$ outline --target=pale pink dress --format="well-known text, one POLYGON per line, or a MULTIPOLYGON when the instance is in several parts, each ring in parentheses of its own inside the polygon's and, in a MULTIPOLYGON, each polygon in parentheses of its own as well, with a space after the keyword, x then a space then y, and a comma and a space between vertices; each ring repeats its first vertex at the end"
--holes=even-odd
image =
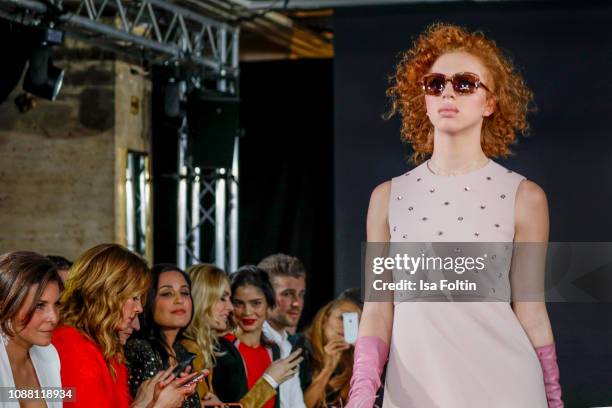
MULTIPOLYGON (((385 388, 383 408, 546 408, 547 404, 541 368, 536 354, 525 332, 512 310, 509 302, 396 302, 385 388)), ((425 162, 404 175, 392 179, 389 207, 389 225, 392 242, 512 242, 514 235, 514 207, 517 188, 524 177, 505 168, 490 159, 485 166, 465 174, 454 176, 434 175, 425 162)))

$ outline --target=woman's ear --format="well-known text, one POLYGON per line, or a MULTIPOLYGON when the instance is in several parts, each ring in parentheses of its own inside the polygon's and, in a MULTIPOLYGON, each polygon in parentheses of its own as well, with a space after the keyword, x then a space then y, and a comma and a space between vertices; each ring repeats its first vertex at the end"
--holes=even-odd
POLYGON ((496 105, 496 101, 494 97, 490 97, 489 99, 488 97, 485 105, 485 109, 483 115, 484 117, 488 117, 492 115, 495 111, 496 105))

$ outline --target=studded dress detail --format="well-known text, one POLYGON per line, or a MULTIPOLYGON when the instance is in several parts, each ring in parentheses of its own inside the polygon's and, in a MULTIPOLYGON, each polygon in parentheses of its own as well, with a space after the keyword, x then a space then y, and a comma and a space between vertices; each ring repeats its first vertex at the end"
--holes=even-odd
MULTIPOLYGON (((536 354, 524 330, 512 310, 509 301, 485 302, 400 302, 396 300, 388 366, 386 376, 383 408, 547 408, 542 371, 536 354)), ((477 242, 512 243, 514 238, 514 208, 517 189, 524 177, 505 168, 490 159, 483 167, 461 175, 443 176, 433 173, 425 162, 403 175, 392 179, 389 206, 389 227, 392 242, 477 242)), ((508 280, 508 269, 501 279, 508 280)))

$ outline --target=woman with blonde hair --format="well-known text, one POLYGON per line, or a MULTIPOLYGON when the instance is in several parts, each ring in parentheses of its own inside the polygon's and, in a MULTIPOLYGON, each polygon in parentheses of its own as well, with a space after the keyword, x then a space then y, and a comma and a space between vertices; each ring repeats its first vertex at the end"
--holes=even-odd
MULTIPOLYGON (((182 343, 189 351, 197 355, 193 364, 194 370, 211 369, 206 381, 198 384, 198 393, 202 396, 208 395, 209 401, 205 397, 202 402, 207 403, 218 399, 214 395, 213 378, 227 382, 232 388, 234 382, 239 381, 236 388, 246 387, 246 379, 237 372, 231 373, 223 369, 233 365, 227 362, 238 362, 240 367, 244 367, 239 351, 228 341, 222 337, 233 329, 230 316, 233 310, 230 285, 227 275, 224 271, 210 264, 199 264, 191 267, 187 270, 191 278, 192 286, 192 295, 194 306, 194 318, 185 333, 186 340, 182 343), (216 371, 212 368, 221 363, 221 369, 216 371), (240 381, 245 379, 245 385, 240 381)), ((263 377, 258 380, 250 390, 246 390, 239 402, 246 408, 257 408, 261 407, 276 394, 275 385, 279 384, 288 378, 294 366, 284 359, 272 363, 266 372, 273 385, 263 377)))
POLYGON ((305 355, 311 368, 312 379, 304 394, 305 403, 308 408, 325 408, 335 406, 344 406, 348 399, 353 363, 353 348, 344 339, 343 314, 355 312, 360 314, 361 310, 354 302, 343 299, 336 299, 327 304, 317 312, 310 327, 306 332, 306 351, 305 355))
MULTIPOLYGON (((76 260, 70 270, 60 302, 60 325, 53 334, 52 341, 60 356, 62 387, 75 389, 73 400, 64 403, 65 407, 85 408, 100 407, 127 408, 131 404, 123 346, 133 331, 139 329, 137 315, 143 311, 141 303, 150 283, 149 270, 144 260, 123 247, 115 244, 102 244, 89 249, 76 260)), ((144 385, 133 403, 132 407, 165 406, 179 406, 186 397, 195 391, 195 384, 188 387, 180 387, 189 380, 190 376, 175 380, 169 372, 157 374, 154 380, 144 385)))

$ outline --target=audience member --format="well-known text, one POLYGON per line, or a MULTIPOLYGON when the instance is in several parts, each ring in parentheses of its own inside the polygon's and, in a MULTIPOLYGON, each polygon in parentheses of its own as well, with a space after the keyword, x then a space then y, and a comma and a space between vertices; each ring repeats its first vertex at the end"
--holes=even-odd
POLYGON ((47 258, 53 262, 56 265, 58 273, 62 280, 62 283, 66 281, 70 267, 72 266, 72 262, 65 258, 61 256, 53 255, 47 255, 47 258))
MULTIPOLYGON (((293 346, 289 339, 289 335, 295 333, 298 324, 303 310, 306 281, 306 268, 297 258, 283 254, 275 254, 265 258, 259 263, 258 267, 267 273, 275 293, 275 306, 269 310, 267 321, 263 324, 263 332, 266 337, 277 344, 281 353, 281 358, 286 358, 292 351, 293 346)), ((304 398, 299 376, 294 376, 280 386, 280 392, 281 408, 298 408, 305 407, 304 398)), ((301 372, 309 369, 302 365, 300 368, 301 374, 307 374, 301 372)))
MULTIPOLYGON (((193 304, 191 296, 191 284, 189 276, 175 265, 163 264, 153 266, 151 273, 151 283, 148 290, 144 313, 139 316, 141 329, 132 335, 125 347, 125 354, 129 377, 130 392, 134 397, 143 382, 153 377, 155 373, 162 371, 173 365, 177 365, 191 354, 181 345, 180 341, 186 328, 191 321, 193 314, 193 304)), ((194 393, 183 403, 182 408, 200 408, 198 393, 194 393)))
POLYGON ((312 369, 312 380, 304 394, 304 398, 308 408, 321 408, 331 406, 344 406, 348 399, 353 362, 353 347, 345 342, 344 335, 343 314, 353 312, 361 314, 361 310, 354 302, 347 300, 334 300, 318 311, 309 329, 306 334, 308 347, 304 357, 310 361, 312 369))
MULTIPOLYGON (((89 249, 76 260, 66 281, 66 287, 60 299, 60 326, 55 331, 51 340, 58 352, 61 364, 61 379, 63 387, 72 387, 77 391, 73 402, 63 402, 66 408, 82 408, 101 407, 124 408, 130 406, 131 400, 128 389, 128 381, 123 346, 133 331, 139 329, 138 314, 142 312, 142 298, 150 285, 149 268, 141 258, 121 246, 113 244, 102 244, 89 249)), ((161 373, 152 380, 142 385, 131 407, 179 407, 184 399, 195 391, 195 384, 183 387, 192 377, 188 376, 175 380, 169 373, 161 373)))
MULTIPOLYGON (((51 343, 51 336, 59 320, 58 301, 63 286, 55 266, 48 258, 33 252, 19 251, 0 255, 0 386, 16 390, 32 389, 37 390, 50 387, 61 387, 60 362, 57 351, 51 343)), ((63 402, 47 399, 30 402, 27 407, 61 408, 63 402)), ((0 406, 8 408, 19 408, 20 404, 17 400, 12 402, 5 400, 0 406)), ((10 397, 5 394, 4 398, 10 397)))
MULTIPOLYGON (((249 265, 241 268, 231 276, 231 293, 234 312, 234 319, 237 326, 236 334, 226 334, 220 341, 221 350, 225 353, 217 359, 216 374, 213 378, 213 386, 218 397, 223 401, 239 401, 248 390, 252 389, 261 376, 275 388, 280 384, 266 370, 270 367, 273 361, 280 358, 280 351, 277 345, 264 337, 262 330, 263 324, 267 317, 268 309, 274 307, 275 302, 273 289, 265 272, 255 266, 249 265)), ((280 363, 277 367, 283 374, 281 380, 284 381, 297 373, 299 363, 302 359, 301 350, 294 353, 280 363)), ((280 408, 280 401, 278 395, 269 399, 262 407, 266 408, 280 408)))

